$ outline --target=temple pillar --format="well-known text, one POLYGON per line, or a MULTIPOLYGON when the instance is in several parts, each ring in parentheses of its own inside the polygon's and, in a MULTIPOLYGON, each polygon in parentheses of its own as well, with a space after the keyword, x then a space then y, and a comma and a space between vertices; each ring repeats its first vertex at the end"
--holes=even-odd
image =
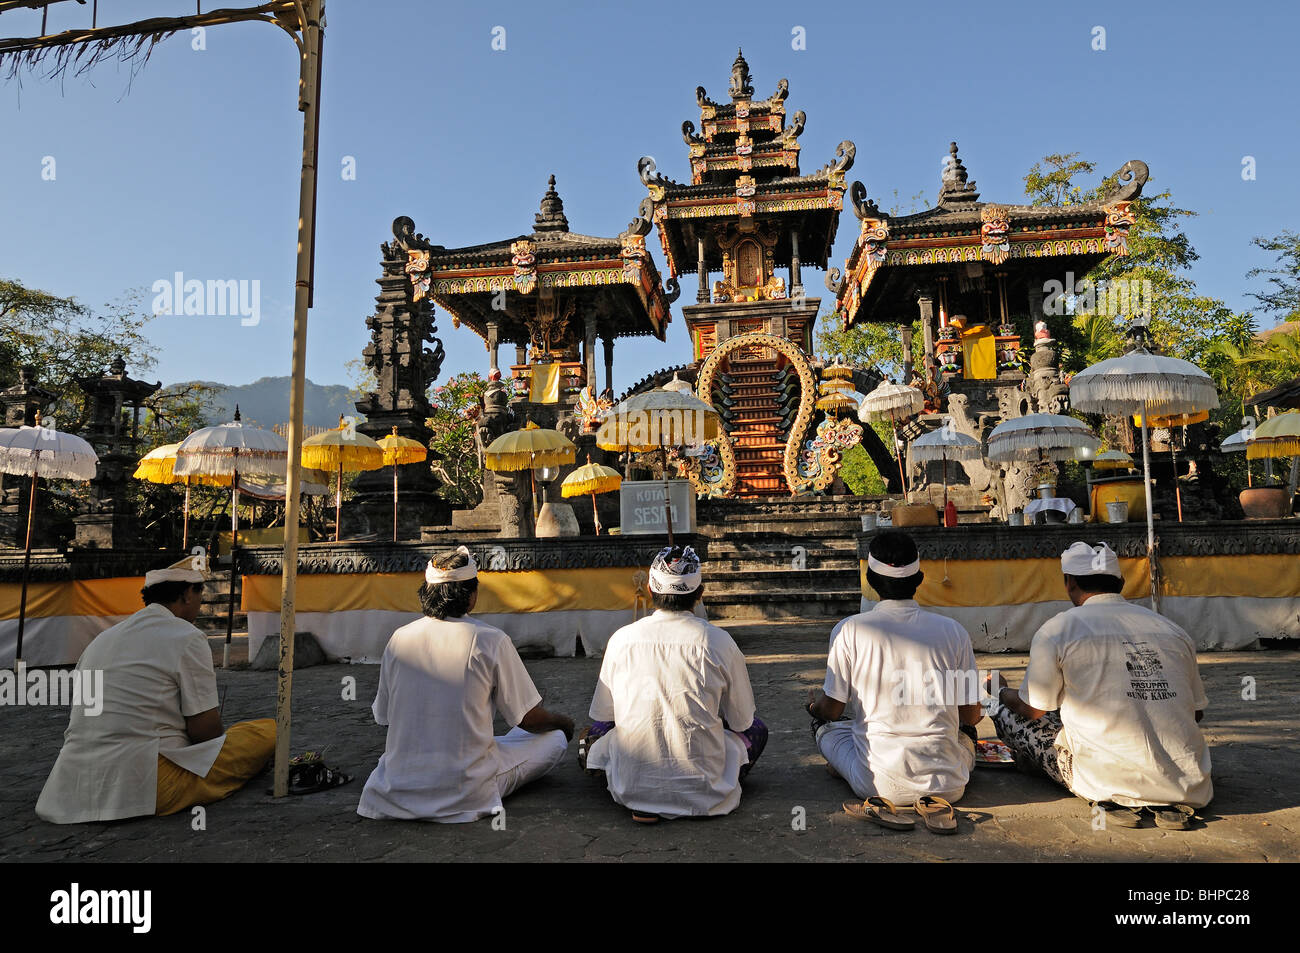
POLYGON ((703 237, 697 239, 698 257, 697 269, 698 273, 698 280, 697 303, 710 303, 710 290, 708 286, 708 274, 705 262, 705 245, 703 237))
POLYGON ((803 288, 801 278, 801 265, 799 253, 798 235, 797 230, 791 230, 791 245, 790 286, 790 298, 796 298, 803 294, 803 288))
POLYGON ((613 386, 613 372, 612 368, 614 347, 614 341, 613 337, 606 337, 603 341, 606 377, 605 378, 605 388, 610 394, 612 399, 614 393, 613 386))
POLYGON ((490 371, 495 371, 499 369, 498 364, 499 337, 500 327, 499 322, 495 320, 488 320, 486 324, 487 336, 486 345, 489 352, 489 363, 490 371))
POLYGON ((585 385, 590 387, 594 397, 597 392, 597 374, 595 352, 597 333, 597 322, 594 314, 586 314, 584 318, 583 358, 585 385))
POLYGON ((521 366, 527 364, 527 350, 525 344, 516 344, 516 357, 515 364, 521 366))
POLYGON ((903 364, 902 383, 906 384, 911 381, 913 373, 912 331, 910 324, 902 326, 901 331, 903 364))
POLYGON ((934 299, 928 294, 922 294, 917 298, 923 337, 924 366, 929 367, 934 363, 935 351, 935 337, 933 323, 933 311, 934 299))

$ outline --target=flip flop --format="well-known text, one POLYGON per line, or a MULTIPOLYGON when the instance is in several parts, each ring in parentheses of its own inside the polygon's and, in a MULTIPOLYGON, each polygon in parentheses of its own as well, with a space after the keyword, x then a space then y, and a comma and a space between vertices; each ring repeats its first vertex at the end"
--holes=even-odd
POLYGON ((649 814, 636 811, 632 811, 631 817, 636 823, 648 825, 656 824, 661 821, 661 817, 656 814, 649 814))
POLYGON ((955 811, 952 805, 944 799, 939 797, 926 795, 921 797, 916 801, 914 809, 921 818, 930 832, 936 834, 955 834, 957 830, 957 823, 955 811))
POLYGON ((1140 828, 1142 818, 1140 809, 1128 808, 1111 801, 1089 801, 1090 808, 1101 807, 1105 813, 1106 823, 1125 828, 1140 828))
POLYGON ((891 830, 911 830, 916 826, 913 819, 900 816, 894 804, 884 797, 872 796, 861 802, 843 802, 842 807, 847 814, 858 819, 868 821, 891 830))
POLYGON ((1187 830, 1191 828, 1193 820, 1197 819, 1193 808, 1185 804, 1177 804, 1173 805, 1149 806, 1145 809, 1152 814, 1157 827, 1168 830, 1187 830))

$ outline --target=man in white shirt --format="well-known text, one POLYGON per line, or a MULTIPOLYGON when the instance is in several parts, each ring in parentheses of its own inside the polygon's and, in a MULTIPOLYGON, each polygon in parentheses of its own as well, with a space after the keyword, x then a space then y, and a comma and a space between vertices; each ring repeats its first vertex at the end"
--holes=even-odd
POLYGON ((211 651, 207 639, 193 624, 201 607, 204 576, 193 569, 171 568, 147 572, 142 593, 146 606, 124 621, 100 633, 84 651, 76 666, 78 671, 103 672, 104 697, 101 713, 74 706, 62 749, 36 804, 39 817, 55 823, 102 821, 145 815, 169 815, 198 804, 212 803, 236 791, 263 768, 274 752, 275 722, 271 718, 242 722, 223 730, 211 651))
POLYGON ((910 805, 926 795, 954 802, 963 796, 974 762, 973 727, 982 717, 978 676, 971 640, 960 623, 919 608, 913 597, 923 580, 916 545, 906 533, 888 530, 873 537, 868 554, 867 582, 882 599, 872 610, 845 619, 833 630, 824 688, 810 690, 808 712, 813 717, 816 742, 832 771, 847 781, 859 798, 882 797, 897 805, 910 805), (854 713, 851 721, 838 720, 850 705, 854 713))
POLYGON ((603 772, 613 801, 630 809, 636 821, 651 824, 666 817, 723 815, 732 812, 741 802, 740 782, 764 749, 769 731, 755 716, 755 705, 744 657, 729 634, 693 613, 703 593, 701 564, 692 547, 662 549, 650 567, 648 583, 655 612, 615 632, 608 641, 589 713, 594 722, 579 744, 580 763, 589 771, 603 772))
POLYGON ((1003 686, 998 689, 999 706, 991 713, 1000 738, 1012 748, 1022 769, 1039 771, 1106 812, 1109 822, 1128 827, 1140 826, 1142 808, 1150 809, 1160 827, 1185 830, 1193 810, 1208 803, 1213 795, 1209 750, 1198 724, 1207 704, 1192 638, 1171 620, 1122 598, 1123 578, 1117 555, 1104 542, 1094 547, 1078 541, 1061 555, 1067 595, 1074 606, 1045 623, 1033 637, 1025 678, 1019 691, 1003 686))
POLYGON ((478 597, 477 564, 464 546, 430 560, 419 594, 425 617, 395 631, 384 652, 377 695, 372 708, 377 723, 388 727, 384 754, 366 784, 356 812, 365 817, 465 823, 501 812, 503 798, 558 766, 573 734, 573 719, 547 711, 507 633, 469 617, 478 597), (502 737, 493 736, 493 708, 512 728, 502 737))

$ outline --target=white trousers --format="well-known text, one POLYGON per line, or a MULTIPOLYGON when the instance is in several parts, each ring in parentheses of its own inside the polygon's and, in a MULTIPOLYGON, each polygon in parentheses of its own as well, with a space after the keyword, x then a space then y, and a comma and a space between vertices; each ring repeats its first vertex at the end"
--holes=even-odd
MULTIPOLYGON (((827 761, 849 784, 856 796, 863 799, 873 796, 880 796, 899 806, 913 805, 919 795, 915 789, 900 787, 883 777, 877 777, 872 771, 869 757, 863 760, 859 755, 851 722, 839 721, 826 724, 818 730, 817 737, 818 748, 827 761)), ((964 787, 952 792, 932 792, 954 804, 964 795, 964 787)))
POLYGON ((562 731, 556 730, 540 734, 532 733, 515 726, 506 735, 495 737, 500 768, 496 781, 500 795, 503 799, 521 787, 540 778, 557 767, 567 751, 568 741, 562 731))

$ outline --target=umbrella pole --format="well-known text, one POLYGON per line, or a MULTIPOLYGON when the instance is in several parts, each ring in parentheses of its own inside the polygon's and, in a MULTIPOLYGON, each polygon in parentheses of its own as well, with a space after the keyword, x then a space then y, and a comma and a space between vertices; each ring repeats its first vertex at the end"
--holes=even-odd
POLYGON ((337 476, 336 505, 336 527, 335 542, 339 542, 340 538, 341 516, 341 485, 343 469, 341 458, 340 459, 337 476))
POLYGON ((595 490, 593 490, 591 495, 593 507, 593 515, 595 530, 595 535, 599 537, 600 529, 595 490))
POLYGON ((29 498, 29 507, 20 600, 20 612, 18 622, 15 659, 15 672, 21 663, 25 622, 25 613, 29 583, 35 501, 37 493, 37 477, 35 469, 33 469, 31 490, 29 498))
POLYGON ((944 489, 944 499, 945 517, 948 500, 948 487, 946 471, 946 451, 941 452, 942 460, 943 477, 944 489))
POLYGON ((1178 521, 1183 523, 1183 517, 1181 503, 1181 491, 1178 474, 1177 466, 1176 449, 1173 442, 1172 431, 1171 433, 1170 446, 1171 458, 1173 466, 1173 478, 1175 487, 1178 521))
POLYGON ((891 409, 891 427, 895 453, 899 467, 900 483, 903 499, 903 503, 906 504, 908 500, 907 480, 904 474, 904 467, 901 449, 898 447, 898 443, 895 414, 891 409))
POLYGON ((669 493, 669 487, 667 465, 666 447, 661 444, 661 452, 663 460, 663 471, 665 495, 665 508, 668 542, 669 547, 674 546, 673 529, 673 520, 671 503, 669 493))
POLYGON ((530 482, 530 493, 532 505, 532 512, 534 527, 534 535, 536 531, 536 523, 539 513, 535 478, 533 464, 535 461, 535 454, 530 453, 530 464, 529 468, 530 482))
POLYGON ((1155 563, 1155 549, 1152 494, 1150 480, 1150 470, 1148 428, 1147 424, 1148 408, 1144 404, 1141 417, 1141 432, 1143 455, 1144 487, 1146 508, 1148 565, 1150 578, 1152 607, 1154 611, 1159 612, 1159 602, 1157 578, 1155 563))
POLYGON ((183 551, 188 552, 188 523, 190 500, 190 484, 188 475, 185 479, 185 488, 183 508, 183 542, 182 547, 183 551))
POLYGON ((238 469, 234 470, 232 484, 232 543, 230 555, 231 561, 230 567, 227 630, 225 644, 223 650, 223 669, 228 669, 233 631, 233 621, 235 594, 236 570, 236 555, 238 535, 238 469))
POLYGON ((398 537, 398 468, 395 462, 393 474, 393 497, 394 501, 393 524, 393 540, 397 543, 398 537))

